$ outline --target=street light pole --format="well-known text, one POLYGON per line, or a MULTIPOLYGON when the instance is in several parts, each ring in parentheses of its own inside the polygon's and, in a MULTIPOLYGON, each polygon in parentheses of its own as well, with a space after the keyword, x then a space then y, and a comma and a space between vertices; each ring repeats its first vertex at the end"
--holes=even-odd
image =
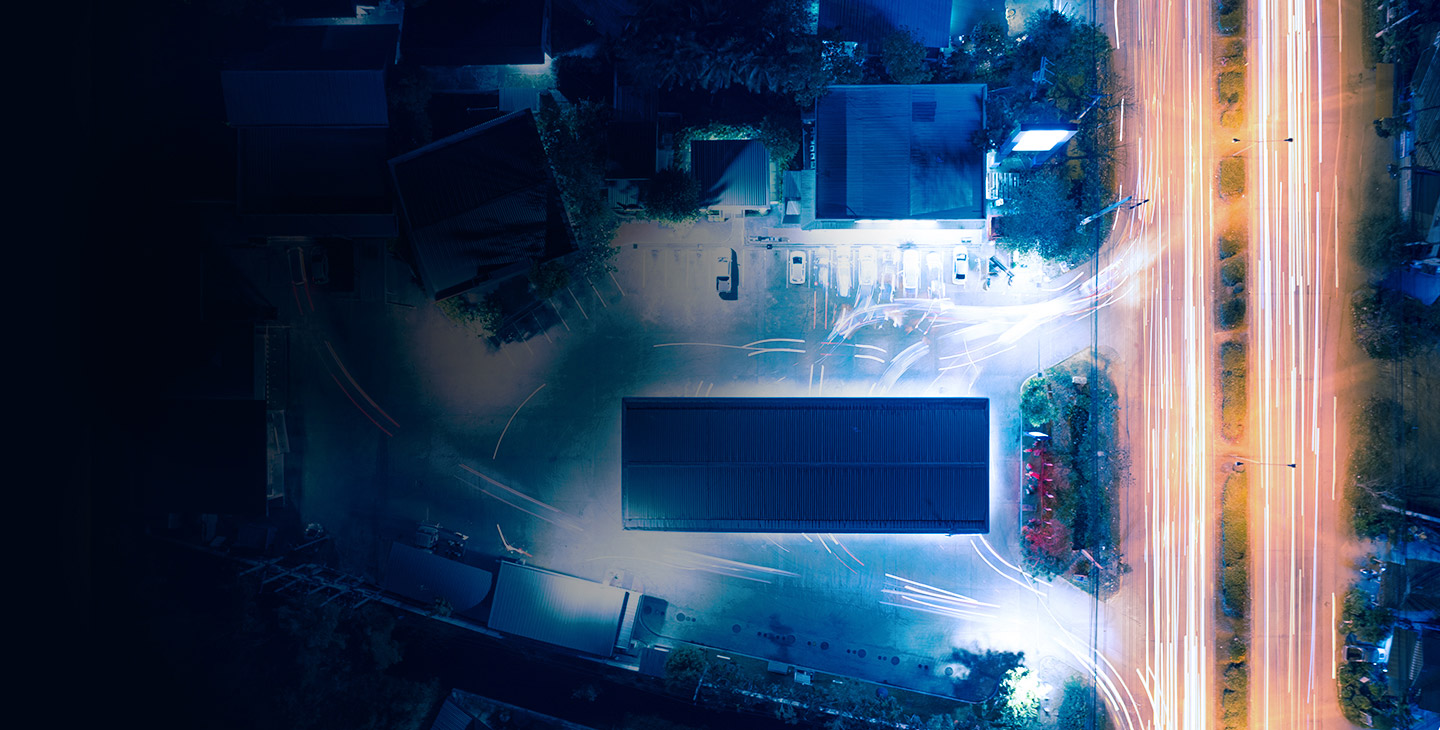
POLYGON ((1279 466, 1287 467, 1293 469, 1297 469, 1297 463, 1291 463, 1268 462, 1242 457, 1232 457, 1238 459, 1234 465, 1237 471, 1241 470, 1246 462, 1254 463, 1258 465, 1279 466))

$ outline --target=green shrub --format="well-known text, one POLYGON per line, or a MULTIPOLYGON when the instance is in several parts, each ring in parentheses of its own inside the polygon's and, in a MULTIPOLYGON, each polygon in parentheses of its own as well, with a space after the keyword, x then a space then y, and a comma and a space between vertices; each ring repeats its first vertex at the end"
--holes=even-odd
POLYGON ((1042 428, 1056 417, 1054 402, 1048 390, 1048 384, 1045 378, 1038 376, 1029 378, 1022 386, 1021 401, 1021 414, 1025 426, 1029 428, 1042 428))
POLYGON ((1231 198, 1243 195, 1245 191, 1245 185, 1246 179, 1244 158, 1231 156, 1221 160, 1219 166, 1219 191, 1222 198, 1231 198))
POLYGON ((1243 34, 1245 22, 1245 10, 1243 6, 1239 6, 1232 10, 1221 13, 1217 19, 1217 29, 1222 35, 1233 36, 1243 34))
POLYGON ((1353 634, 1357 640, 1367 643, 1377 643, 1385 640, 1393 630, 1395 622, 1393 614, 1389 609, 1372 606, 1369 594, 1357 588, 1351 588, 1345 593, 1341 615, 1342 624, 1340 628, 1342 632, 1353 634))
POLYGON ((1226 649, 1229 661, 1233 663, 1242 663, 1246 661, 1248 656, 1248 644, 1244 636, 1237 632, 1229 640, 1226 645, 1226 649))
POLYGON ((1245 82, 1244 73, 1239 70, 1231 70, 1220 73, 1217 79, 1217 92, 1220 103, 1225 104, 1236 104, 1242 100, 1245 89, 1245 82))
POLYGON ((1223 128, 1230 129, 1240 129, 1244 127, 1245 119, 1244 110, 1239 108, 1221 112, 1220 123, 1223 128))
POLYGON ((1243 226, 1236 226, 1222 231, 1219 237, 1219 255, 1221 259, 1226 259, 1243 251, 1246 245, 1247 231, 1243 226))
POLYGON ((1245 563, 1248 551, 1248 481, 1244 473, 1234 473, 1227 478, 1222 489, 1222 516, 1221 520, 1222 540, 1222 554, 1225 565, 1239 565, 1245 563))
POLYGON ((1231 296, 1221 306, 1219 313, 1219 322, 1222 328, 1229 330, 1239 328, 1244 322, 1246 307, 1245 299, 1241 296, 1231 296))
POLYGON ((1230 615, 1241 617, 1245 616, 1248 608, 1249 600, 1248 572, 1244 566, 1226 566, 1222 572, 1221 590, 1225 608, 1230 615))
POLYGON ((1248 690, 1236 691, 1227 689, 1222 692, 1221 703, 1221 710, 1222 718, 1227 721, 1244 720, 1248 713, 1248 690))
MULTIPOLYGON (((1222 395, 1221 418, 1221 435, 1229 440, 1237 440, 1243 433, 1247 413, 1246 370, 1246 351, 1242 342, 1229 341, 1221 344, 1221 383, 1222 395)), ((1243 490, 1245 482, 1241 481, 1238 486, 1243 490)), ((1244 302, 1239 297, 1230 300, 1244 302)))
POLYGON ((1220 275, 1222 283, 1226 286, 1232 287, 1243 283, 1245 279, 1247 265, 1245 258, 1236 256, 1228 258, 1221 267, 1220 275))
POLYGON ((1382 271, 1398 264, 1405 258, 1401 244, 1408 236, 1409 231, 1392 210, 1376 213, 1372 213, 1361 218, 1355 234, 1355 246, 1356 258, 1361 265, 1374 271, 1382 271))
POLYGON ((1223 684, 1226 689, 1233 692, 1242 693, 1248 692, 1248 668, 1242 664, 1232 664, 1227 667, 1223 673, 1223 684))

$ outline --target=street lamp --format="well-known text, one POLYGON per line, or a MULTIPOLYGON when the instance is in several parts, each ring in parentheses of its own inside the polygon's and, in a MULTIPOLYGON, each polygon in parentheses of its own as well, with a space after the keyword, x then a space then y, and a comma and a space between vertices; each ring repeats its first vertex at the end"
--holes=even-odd
POLYGON ((1242 470, 1245 463, 1248 462, 1259 465, 1280 466, 1284 466, 1293 469, 1297 469, 1297 463, 1266 462, 1244 457, 1233 457, 1238 459, 1234 465, 1236 471, 1242 470))

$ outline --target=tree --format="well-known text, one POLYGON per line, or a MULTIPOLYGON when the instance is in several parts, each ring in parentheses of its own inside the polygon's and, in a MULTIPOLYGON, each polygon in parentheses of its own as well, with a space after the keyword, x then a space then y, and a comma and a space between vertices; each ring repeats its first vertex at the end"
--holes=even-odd
POLYGON ((840 41, 825 41, 823 47, 823 58, 828 78, 828 84, 860 84, 864 79, 864 58, 858 51, 858 46, 840 41))
POLYGON ((1221 265, 1220 277, 1223 285, 1232 287, 1243 283, 1246 273, 1246 260, 1242 257, 1230 257, 1221 265))
POLYGON ((528 276, 536 298, 542 300, 547 299, 560 289, 569 285, 569 271, 557 261, 552 261, 542 264, 532 260, 531 266, 528 276))
POLYGON ((1064 570, 1072 559, 1071 538, 1069 529, 1058 519, 1031 519, 1022 530, 1026 546, 1026 556, 1033 569, 1044 576, 1054 575, 1064 570))
POLYGON ((1356 233, 1356 256, 1361 265, 1374 271, 1382 271, 1399 264, 1404 258, 1402 243, 1409 231, 1392 210, 1365 215, 1360 221, 1356 233))
POLYGON ((698 183, 689 175, 683 171, 671 167, 659 171, 654 175, 644 196, 643 201, 648 216, 656 220, 671 223, 680 223, 700 218, 701 193, 698 183))
POLYGON ((1391 289, 1365 285, 1352 296, 1352 313, 1357 342, 1371 358, 1393 360, 1409 357, 1433 348, 1440 340, 1440 319, 1435 306, 1427 307, 1409 295, 1391 289))
POLYGON ((617 52, 658 87, 699 89, 716 92, 738 85, 752 92, 786 95, 804 107, 823 94, 828 82, 821 39, 808 30, 815 20, 810 3, 800 0, 646 0, 638 6, 617 42, 617 52))
POLYGON ((887 74, 895 84, 920 84, 929 81, 933 74, 926 62, 926 49, 908 28, 891 32, 883 41, 881 58, 887 74))
POLYGON ((1055 405, 1049 393, 1047 380, 1042 376, 1035 376, 1026 380, 1022 386, 1021 397, 1021 409, 1022 419, 1028 428, 1042 428, 1055 418, 1055 405))
POLYGON ((610 206, 603 188, 604 170, 603 156, 605 128, 608 122, 608 110, 602 105, 587 101, 562 106, 550 94, 541 94, 536 123, 559 188, 562 201, 579 249, 575 257, 574 272, 580 277, 589 277, 615 270, 611 261, 618 251, 612 244, 620 223, 610 206))
POLYGON ((1243 251, 1246 245, 1247 231, 1243 226, 1232 226, 1221 232, 1219 239, 1219 255, 1221 259, 1226 259, 1243 251))
POLYGON ((1004 221, 1005 237, 1019 252, 1037 251, 1044 258, 1078 264, 1090 254, 1083 237, 1077 235, 1076 228, 1079 218, 1078 210, 1070 197, 1070 185, 1055 170, 1042 169, 1034 172, 1024 173, 1005 204, 1010 210, 1004 221))
POLYGON ((1244 324, 1246 309, 1246 300, 1241 296, 1231 296, 1221 305, 1218 320, 1222 328, 1228 330, 1238 328, 1244 324))

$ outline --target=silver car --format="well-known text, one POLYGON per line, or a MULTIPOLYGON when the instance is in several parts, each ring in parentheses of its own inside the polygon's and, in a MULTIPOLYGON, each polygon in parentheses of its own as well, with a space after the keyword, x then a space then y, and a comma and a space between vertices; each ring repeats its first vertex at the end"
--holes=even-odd
POLYGON ((877 277, 877 256, 874 247, 866 246, 859 249, 859 286, 864 287, 869 287, 875 284, 877 277))
POLYGON ((805 285, 807 277, 807 264, 808 260, 806 252, 802 250, 791 250, 788 254, 788 265, 787 267, 789 283, 793 285, 805 285))

